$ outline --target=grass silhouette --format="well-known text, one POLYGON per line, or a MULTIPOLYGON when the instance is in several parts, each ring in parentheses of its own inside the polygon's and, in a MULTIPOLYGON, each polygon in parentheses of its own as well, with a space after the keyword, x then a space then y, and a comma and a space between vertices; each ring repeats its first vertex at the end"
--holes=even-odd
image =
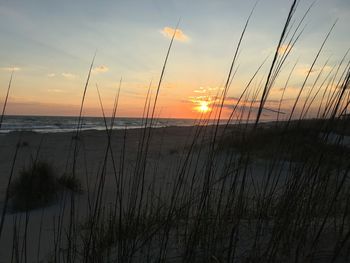
MULTIPOLYGON (((169 145, 169 132, 180 132, 173 128, 156 128, 156 111, 164 77, 174 43, 175 31, 168 47, 155 92, 152 97, 151 83, 146 96, 143 110, 142 129, 114 131, 122 80, 117 91, 110 120, 105 111, 98 86, 96 84, 105 130, 100 133, 99 150, 92 158, 98 169, 93 170, 87 160, 88 151, 88 136, 82 132, 83 108, 94 60, 92 60, 84 88, 76 131, 69 135, 70 142, 64 176, 57 179, 48 163, 37 162, 14 178, 19 153, 25 150, 20 141, 17 145, 10 172, 1 221, 0 236, 2 242, 4 225, 13 232, 11 261, 29 261, 27 239, 31 229, 30 218, 36 216, 32 209, 51 203, 62 185, 68 190, 57 196, 54 217, 43 208, 40 216, 36 260, 51 262, 320 262, 345 262, 349 260, 350 230, 349 149, 345 142, 350 133, 349 120, 346 116, 350 102, 348 51, 327 76, 320 72, 309 88, 310 75, 318 60, 335 24, 331 27, 318 50, 293 102, 288 110, 284 104, 284 93, 296 67, 296 62, 288 75, 276 110, 267 107, 270 91, 274 88, 295 45, 303 33, 304 23, 312 5, 297 22, 293 20, 299 2, 293 0, 267 74, 260 82, 256 80, 266 60, 261 63, 232 107, 229 120, 222 123, 222 113, 230 86, 235 77, 237 60, 255 5, 248 17, 234 52, 227 77, 216 108, 210 114, 215 120, 214 125, 208 125, 208 119, 203 114, 197 121, 197 125, 187 128, 184 144, 169 145), (50 253, 43 254, 43 233, 46 218, 50 223, 52 241, 50 253), (7 204, 12 197, 16 208, 25 212, 13 215, 13 221, 7 220, 7 204), (266 111, 276 113, 276 122, 263 123, 260 119, 266 111), (312 107, 318 109, 317 118, 307 118, 312 107), (281 52, 282 45, 290 47, 281 52)), ((44 150, 39 147, 38 153, 44 150)))

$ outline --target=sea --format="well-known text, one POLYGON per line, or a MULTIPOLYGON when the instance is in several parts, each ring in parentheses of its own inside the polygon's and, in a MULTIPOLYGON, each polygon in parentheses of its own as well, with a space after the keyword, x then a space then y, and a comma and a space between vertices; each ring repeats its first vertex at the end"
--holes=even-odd
MULTIPOLYGON (((46 133, 69 132, 76 130, 78 121, 78 117, 56 116, 4 116, 0 133, 7 133, 15 131, 29 131, 41 133, 46 133)), ((198 120, 192 119, 178 119, 160 118, 154 120, 152 127, 186 126, 192 126, 198 124, 198 120)), ((142 118, 137 118, 117 117, 114 122, 113 129, 129 129, 142 128, 143 121, 142 118)), ((101 117, 83 117, 82 122, 82 130, 104 130, 105 128, 104 119, 101 117)), ((111 119, 107 117, 107 124, 110 124, 111 119)), ((214 120, 208 122, 208 124, 214 124, 214 120)))

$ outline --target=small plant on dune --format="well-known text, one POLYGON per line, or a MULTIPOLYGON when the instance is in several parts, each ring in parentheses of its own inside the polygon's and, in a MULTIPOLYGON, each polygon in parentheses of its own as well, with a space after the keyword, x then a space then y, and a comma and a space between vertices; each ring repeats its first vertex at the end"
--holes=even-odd
POLYGON ((170 155, 178 154, 180 152, 176 149, 170 149, 169 152, 170 155))
POLYGON ((20 173, 18 178, 15 179, 11 187, 11 193, 13 208, 21 211, 28 210, 47 205, 53 200, 55 199, 58 189, 55 176, 54 171, 52 167, 49 163, 43 161, 34 162, 30 167, 22 169, 20 173))
POLYGON ((68 174, 65 174, 63 175, 57 179, 57 181, 59 185, 67 190, 77 193, 83 192, 82 191, 82 189, 81 184, 78 178, 74 177, 73 176, 68 174))
POLYGON ((13 209, 19 211, 25 211, 48 205, 55 200, 59 192, 63 190, 69 190, 75 193, 82 192, 80 181, 76 178, 65 174, 58 178, 51 164, 45 161, 38 161, 32 163, 30 166, 21 170, 19 176, 14 181, 11 186, 10 197, 11 195, 13 209))
POLYGON ((25 147, 29 147, 29 143, 26 141, 22 141, 24 142, 19 142, 17 143, 17 147, 24 148, 25 147))

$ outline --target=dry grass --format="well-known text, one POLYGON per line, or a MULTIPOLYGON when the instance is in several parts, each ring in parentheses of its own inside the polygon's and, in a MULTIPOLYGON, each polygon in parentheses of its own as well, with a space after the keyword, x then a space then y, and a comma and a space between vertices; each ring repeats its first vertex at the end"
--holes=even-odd
MULTIPOLYGON (((87 215, 80 219, 74 193, 81 189, 77 176, 78 158, 84 155, 84 141, 81 137, 82 110, 91 72, 92 62, 84 88, 76 133, 72 139, 65 172, 66 176, 56 179, 51 167, 39 161, 20 173, 18 179, 12 180, 13 168, 9 177, 10 196, 18 210, 26 210, 26 217, 6 224, 9 229, 13 225, 12 258, 23 258, 26 262, 27 235, 30 209, 49 204, 56 196, 59 182, 70 190, 59 196, 57 202, 59 207, 53 222, 53 248, 51 259, 55 262, 296 262, 318 262, 322 258, 327 262, 345 262, 349 259, 350 231, 349 150, 341 142, 349 132, 349 121, 341 119, 349 105, 349 89, 350 69, 343 59, 339 64, 338 70, 343 69, 343 74, 336 73, 333 77, 333 82, 338 84, 336 89, 324 88, 324 93, 309 91, 299 120, 294 114, 310 76, 306 76, 299 93, 285 121, 266 124, 260 124, 261 115, 267 110, 265 104, 293 48, 280 53, 280 46, 288 44, 293 47, 303 33, 302 28, 308 9, 300 20, 292 24, 298 1, 293 1, 280 37, 273 60, 264 82, 254 87, 250 86, 256 75, 251 78, 233 110, 230 119, 237 118, 239 125, 232 127, 219 125, 227 93, 234 76, 237 58, 252 12, 247 20, 234 53, 218 109, 212 114, 218 119, 215 126, 193 126, 193 137, 187 138, 185 149, 171 149, 167 153, 177 165, 168 169, 169 185, 159 185, 156 179, 162 162, 161 149, 158 155, 151 151, 154 135, 155 111, 174 37, 169 44, 154 99, 148 92, 144 106, 143 119, 132 166, 127 166, 127 129, 120 138, 113 137, 112 131, 119 99, 119 89, 116 96, 111 123, 107 122, 101 97, 99 101, 105 124, 106 145, 101 158, 95 162, 101 167, 95 174, 93 182, 89 181, 87 166, 80 170, 86 181, 87 215), (313 95, 322 97, 317 120, 305 120, 306 113, 314 101, 313 95), (105 203, 105 188, 107 175, 114 177, 113 203, 105 203), (257 115, 252 126, 244 117, 257 115), (119 138, 118 149, 113 148, 111 142, 119 138), (338 137, 330 144, 330 139, 335 133, 338 137), (21 220, 25 226, 23 231, 19 228, 21 220), (259 104, 257 111, 253 106, 255 101, 259 104)), ((314 68, 332 29, 326 36, 315 57, 309 72, 314 68)), ((1 226, 4 223, 5 206, 1 226)), ((13 167, 17 162, 14 155, 13 167)), ((255 73, 258 73, 265 60, 255 73)), ((283 94, 280 101, 280 108, 283 100, 283 94)))

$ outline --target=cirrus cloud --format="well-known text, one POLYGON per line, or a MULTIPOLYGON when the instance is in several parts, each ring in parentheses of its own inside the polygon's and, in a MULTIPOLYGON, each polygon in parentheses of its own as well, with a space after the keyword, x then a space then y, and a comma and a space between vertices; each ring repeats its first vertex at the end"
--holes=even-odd
POLYGON ((178 29, 174 30, 176 29, 169 27, 164 27, 161 31, 161 32, 165 37, 172 38, 175 32, 175 34, 174 39, 182 42, 186 42, 190 39, 189 38, 186 34, 184 34, 182 30, 178 29))
POLYGON ((62 76, 67 79, 74 79, 76 76, 74 74, 70 73, 62 73, 62 76))
POLYGON ((49 89, 46 91, 50 92, 57 93, 63 93, 64 91, 60 89, 49 89))
POLYGON ((1 69, 0 67, 1 70, 8 71, 19 71, 22 69, 18 67, 2 67, 1 69))
POLYGON ((94 68, 92 72, 95 73, 104 73, 110 70, 109 69, 107 66, 103 65, 99 66, 98 66, 94 68))

